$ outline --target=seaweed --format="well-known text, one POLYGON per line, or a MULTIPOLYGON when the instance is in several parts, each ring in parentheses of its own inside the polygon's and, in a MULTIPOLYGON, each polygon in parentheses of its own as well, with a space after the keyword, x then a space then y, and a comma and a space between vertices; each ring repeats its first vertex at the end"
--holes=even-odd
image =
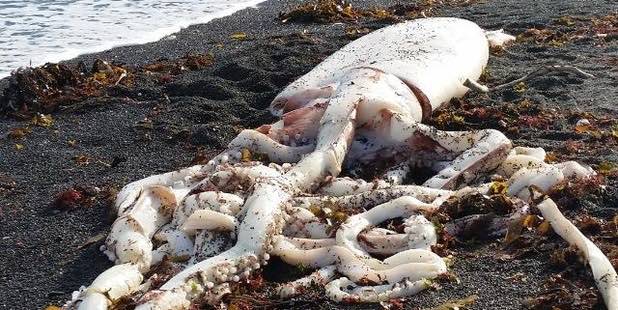
POLYGON ((364 9, 354 7, 350 1, 344 0, 316 0, 302 4, 286 12, 280 12, 279 16, 279 20, 283 23, 293 22, 298 23, 333 23, 337 22, 356 23, 362 19, 366 19, 390 23, 394 23, 410 19, 437 15, 437 8, 441 5, 467 5, 470 1, 451 0, 447 1, 442 1, 426 0, 415 3, 398 4, 388 7, 376 7, 364 9))
POLYGON ((603 190, 601 185, 605 185, 607 181, 605 177, 601 175, 597 175, 573 182, 569 182, 567 181, 557 184, 548 191, 548 196, 554 200, 559 205, 563 208, 572 210, 581 206, 584 201, 593 199, 595 195, 600 195, 603 190))
POLYGON ((561 16, 544 28, 531 28, 526 30, 517 37, 519 42, 528 42, 546 46, 561 47, 569 43, 580 40, 589 39, 597 40, 600 43, 614 39, 618 36, 618 13, 614 13, 606 15, 588 18, 569 16, 561 16))
POLYGON ((432 310, 445 310, 466 309, 470 309, 473 304, 475 303, 478 298, 478 296, 476 295, 472 295, 461 299, 458 299, 450 300, 438 306, 431 309, 432 310))
POLYGON ((442 204, 439 211, 431 215, 430 219, 436 228, 439 237, 438 244, 431 249, 438 253, 446 255, 450 254, 448 249, 452 249, 455 245, 484 240, 494 240, 504 235, 507 231, 509 220, 507 215, 512 213, 518 207, 505 193, 506 189, 501 187, 501 185, 497 185, 493 188, 494 192, 489 195, 485 195, 478 193, 472 193, 460 197, 456 196, 451 197, 442 204))
POLYGON ((370 28, 364 27, 352 26, 354 27, 347 27, 345 31, 347 38, 351 39, 351 40, 359 38, 371 32, 372 31, 370 28))
POLYGON ((461 197, 453 196, 443 203, 441 208, 450 218, 454 219, 477 214, 495 213, 499 215, 506 215, 511 213, 514 209, 514 204, 511 199, 503 194, 497 194, 489 196, 483 195, 479 193, 474 193, 461 197))
POLYGON ((63 211, 70 211, 80 207, 91 207, 96 201, 101 200, 110 203, 115 199, 116 191, 113 187, 106 186, 102 188, 94 186, 74 186, 58 193, 51 205, 52 209, 63 211))
MULTIPOLYGON (((214 57, 210 54, 190 54, 174 60, 163 59, 135 68, 126 67, 120 64, 110 63, 100 59, 95 60, 91 68, 86 70, 86 65, 82 62, 75 65, 69 64, 57 64, 49 63, 39 67, 18 69, 11 74, 8 86, 0 97, 0 113, 23 119, 38 117, 40 113, 45 114, 75 106, 88 98, 108 96, 111 89, 115 87, 133 88, 137 76, 142 76, 154 78, 161 84, 170 83, 174 77, 185 71, 195 71, 205 69, 214 63, 214 57)), ((44 120, 40 125, 45 125, 44 120)))
POLYGON ((80 205, 86 200, 85 195, 82 191, 74 188, 69 189, 59 193, 53 203, 54 208, 61 210, 69 210, 77 208, 80 205))
POLYGON ((289 22, 311 22, 328 23, 346 21, 354 21, 362 16, 362 11, 359 10, 353 7, 351 3, 345 0, 318 0, 303 4, 287 12, 280 12, 279 17, 280 21, 284 23, 289 22))
POLYGON ((164 59, 160 59, 157 61, 143 66, 139 69, 150 74, 158 74, 161 81, 162 76, 169 75, 173 76, 181 74, 184 71, 195 71, 202 70, 210 66, 214 63, 214 56, 211 54, 197 53, 199 54, 189 54, 183 57, 174 60, 164 59))
POLYGON ((618 178, 618 169, 615 162, 606 159, 601 161, 599 156, 603 156, 605 150, 618 147, 618 124, 613 116, 578 111, 567 108, 555 109, 530 96, 522 96, 511 101, 487 104, 486 98, 480 98, 474 94, 464 98, 452 100, 449 105, 435 111, 428 124, 442 130, 459 130, 498 129, 511 139, 524 138, 529 141, 534 136, 549 137, 563 141, 549 146, 547 161, 554 162, 572 160, 585 161, 593 165, 600 174, 608 178, 618 178))
POLYGON ((37 114, 32 117, 30 123, 23 125, 25 126, 10 128, 7 134, 7 137, 17 142, 19 141, 21 143, 15 143, 15 150, 19 151, 25 148, 23 141, 27 139, 25 138, 33 132, 33 127, 38 127, 49 128, 53 126, 54 121, 51 115, 37 114))
POLYGON ((507 126, 506 121, 512 119, 514 111, 507 108, 498 108, 490 106, 485 106, 475 101, 471 101, 460 99, 453 99, 447 107, 447 108, 436 110, 433 115, 428 124, 443 130, 466 130, 480 128, 494 128, 501 129, 507 126))
POLYGON ((614 215, 612 219, 606 220, 588 214, 584 214, 577 217, 574 222, 577 227, 584 233, 590 237, 593 241, 606 255, 614 267, 618 267, 618 215, 614 215))
POLYGON ((342 208, 337 202, 329 200, 325 200, 323 206, 316 206, 314 205, 310 206, 309 211, 311 212, 323 222, 329 224, 328 232, 330 233, 334 232, 346 221, 349 216, 355 212, 360 214, 359 210, 355 210, 348 208, 342 208))
POLYGON ((8 137, 14 140, 20 140, 22 139, 32 132, 31 128, 27 126, 28 127, 19 127, 13 128, 9 130, 8 137))
POLYGON ((551 265, 557 268, 563 269, 575 264, 582 264, 584 259, 578 249, 572 246, 567 247, 562 247, 557 249, 551 253, 549 262, 550 261, 551 265))
POLYGON ((13 115, 23 119, 31 117, 37 113, 49 113, 61 107, 82 101, 85 97, 101 96, 107 86, 122 84, 128 85, 132 80, 128 71, 121 66, 108 63, 98 59, 93 65, 91 70, 87 72, 82 71, 84 65, 73 66, 66 64, 54 64, 50 63, 34 68, 21 68, 13 72, 9 79, 9 84, 0 99, 0 112, 13 115))
POLYGON ((549 45, 554 47, 558 47, 562 46, 570 40, 569 35, 556 30, 550 29, 540 29, 532 28, 528 29, 517 37, 517 40, 521 42, 532 42, 541 45, 549 45))
POLYGON ((566 310, 575 309, 579 310, 596 309, 600 307, 600 298, 595 288, 586 285, 576 280, 565 279, 560 275, 552 275, 543 283, 541 292, 536 296, 527 300, 526 302, 529 309, 540 310, 550 310, 559 309, 566 310))
POLYGON ((231 39, 239 41, 242 41, 247 39, 247 34, 243 32, 234 32, 230 37, 231 39))

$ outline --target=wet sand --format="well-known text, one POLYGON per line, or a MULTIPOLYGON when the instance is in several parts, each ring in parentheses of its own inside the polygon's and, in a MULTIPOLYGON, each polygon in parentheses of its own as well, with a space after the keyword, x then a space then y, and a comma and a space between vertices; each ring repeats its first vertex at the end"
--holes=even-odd
MULTIPOLYGON (((87 244, 89 239, 108 232, 113 219, 103 194, 96 194, 91 204, 68 211, 56 211, 53 203, 58 194, 74 186, 97 187, 104 193, 134 180, 187 166, 199 155, 208 157, 224 147, 240 129, 255 127, 274 120, 264 109, 281 89, 349 41, 345 28, 351 27, 376 29, 389 23, 364 17, 356 24, 281 23, 277 18, 279 12, 295 5, 299 1, 270 1, 254 9, 247 9, 207 24, 192 26, 169 38, 151 44, 123 47, 69 61, 72 65, 81 60, 89 64, 98 58, 129 66, 138 66, 154 62, 162 58, 175 59, 190 53, 212 53, 213 64, 201 70, 183 72, 163 81, 139 77, 131 87, 111 87, 104 96, 84 99, 74 110, 52 112, 53 123, 50 127, 32 126, 31 132, 17 140, 5 135, 12 129, 26 126, 26 122, 9 117, 0 118, 0 260, 0 309, 41 309, 48 305, 60 305, 69 298, 72 291, 88 284, 111 264, 98 249, 102 241, 87 244), (231 35, 238 32, 246 34, 245 40, 232 39, 231 35)), ((529 99, 539 108, 530 114, 530 122, 518 122, 516 131, 501 127, 517 145, 539 146, 555 153, 559 160, 575 159, 598 168, 603 162, 618 163, 617 139, 601 140, 588 133, 574 132, 577 119, 587 117, 605 131, 608 125, 600 120, 618 118, 618 39, 592 38, 550 44, 522 40, 490 60, 488 85, 493 85, 512 80, 544 65, 564 64, 573 65, 594 74, 595 79, 584 79, 565 74, 544 77, 531 81, 523 91, 506 90, 484 95, 470 95, 464 99, 477 105, 501 108, 529 99), (550 115, 539 125, 538 115, 550 115)), ((440 290, 426 292, 405 301, 405 308, 416 309, 433 307, 448 300, 479 295, 471 309, 518 309, 525 307, 527 298, 536 298, 544 281, 561 270, 548 263, 552 251, 565 246, 557 237, 544 237, 545 245, 523 251, 503 246, 499 240, 460 245, 455 250, 454 272, 461 282, 445 284, 440 290)), ((587 19, 616 12, 610 1, 520 1, 508 0, 438 8, 435 15, 469 18, 488 30, 502 28, 516 36, 533 27, 566 30, 555 22, 561 17, 571 15, 587 19)), ((567 211, 569 217, 574 218, 584 213, 610 221, 618 207, 616 173, 606 177, 607 188, 603 191, 579 197, 567 211)), ((334 304, 319 296, 277 305, 280 309, 301 307, 321 309, 346 306, 334 304)), ((395 5, 395 1, 353 1, 356 7, 395 5)), ((497 127, 495 120, 459 125, 475 128, 497 127)), ((593 286, 590 273, 583 271, 581 287, 593 286)), ((381 308, 377 305, 361 305, 354 308, 381 308)), ((461 113, 455 105, 450 112, 461 113)), ((2 80, 0 90, 9 82, 2 80)))

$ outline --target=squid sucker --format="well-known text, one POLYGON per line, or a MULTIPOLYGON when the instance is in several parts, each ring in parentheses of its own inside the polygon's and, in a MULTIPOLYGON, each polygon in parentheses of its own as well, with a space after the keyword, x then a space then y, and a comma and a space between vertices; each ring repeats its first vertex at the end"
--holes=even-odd
MULTIPOLYGON (((310 276, 279 286, 279 298, 288 298, 315 284, 324 286, 327 296, 337 302, 379 302, 413 295, 431 286, 432 280, 448 271, 446 260, 431 250, 438 240, 436 229, 427 217, 438 210, 447 198, 473 192, 486 195, 490 187, 490 176, 501 176, 508 184, 507 194, 524 206, 512 214, 513 218, 524 214, 539 201, 530 193, 547 191, 558 183, 580 180, 594 175, 594 170, 575 162, 546 164, 544 149, 513 147, 511 141, 497 130, 443 131, 424 124, 436 109, 471 90, 464 85, 476 84, 488 61, 490 45, 502 44, 515 38, 500 31, 485 31, 471 21, 454 18, 424 18, 398 24, 378 30, 348 44, 284 89, 272 102, 270 111, 281 118, 278 122, 242 132, 231 141, 227 149, 206 164, 150 177, 126 185, 118 195, 115 206, 118 216, 102 249, 116 265, 103 273, 90 285, 75 292, 64 309, 107 309, 129 296, 139 301, 136 309, 188 309, 193 303, 207 301, 217 304, 230 290, 230 283, 244 281, 259 271, 273 255, 288 263, 317 269, 310 276), (156 274, 148 279, 143 277, 163 260, 171 261, 182 270, 162 285, 156 284, 156 274), (422 184, 412 184, 407 181, 419 165, 436 173, 422 184), (370 182, 354 177, 379 165, 386 167, 381 177, 370 182), (403 231, 396 231, 380 227, 382 223, 395 218, 403 218, 403 231), (338 177, 343 170, 351 177, 338 177)), ((547 197, 538 207, 557 233, 584 253, 608 308, 618 310, 618 277, 607 257, 566 219, 547 197)))

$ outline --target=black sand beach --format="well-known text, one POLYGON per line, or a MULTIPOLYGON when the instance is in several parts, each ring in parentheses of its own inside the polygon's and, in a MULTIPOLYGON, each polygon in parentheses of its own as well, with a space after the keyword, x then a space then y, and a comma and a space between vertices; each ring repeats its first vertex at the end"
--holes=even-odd
MULTIPOLYGON (((0 309, 40 309, 69 300, 71 292, 88 283, 112 264, 98 249, 113 220, 106 196, 131 181, 184 167, 214 155, 243 128, 252 128, 273 120, 264 109, 282 88, 352 39, 350 29, 377 29, 391 22, 364 17, 353 23, 281 23, 277 17, 280 11, 296 6, 300 1, 267 1, 256 9, 247 9, 203 25, 195 25, 159 42, 118 48, 68 61, 71 66, 82 60, 90 67, 96 58, 135 68, 166 58, 172 61, 188 54, 209 54, 207 64, 175 74, 157 75, 136 74, 131 84, 107 87, 103 95, 91 96, 51 113, 54 122, 35 124, 6 115, 0 119, 0 309), (54 202, 59 194, 75 187, 88 202, 67 210, 54 202), (22 136, 14 130, 27 127, 22 136)), ((444 5, 436 4, 432 15, 469 18, 488 30, 501 28, 521 38, 512 46, 491 56, 486 83, 494 85, 513 80, 545 65, 574 65, 597 76, 589 80, 567 74, 544 76, 515 89, 510 88, 485 95, 472 94, 438 114, 443 117, 434 124, 443 128, 498 128, 518 145, 544 147, 559 161, 578 160, 602 172, 604 188, 561 192, 560 202, 569 217, 584 226, 583 214, 597 221, 584 232, 603 242, 601 247, 618 263, 618 249, 615 222, 618 205, 618 123, 618 17, 614 0, 569 1, 529 1, 503 0, 444 5), (608 18, 613 34, 599 37, 593 34, 600 28, 598 19, 608 18), (587 118, 594 128, 574 128, 577 120, 587 118), (532 28, 549 30, 541 34, 528 32, 532 28)), ((458 244, 451 249, 455 258, 453 271, 460 281, 443 284, 441 289, 427 291, 402 302, 405 309, 430 309, 450 300, 478 295, 470 309, 521 309, 542 302, 536 309, 605 309, 588 271, 579 271, 576 260, 551 259, 567 245, 551 234, 509 246, 498 240, 458 244), (559 274, 568 284, 553 289, 547 281, 559 274), (564 304, 556 304, 555 294, 561 294, 564 304)), ((269 306, 276 308, 382 308, 378 305, 337 305, 317 294, 286 303, 273 302, 269 306)), ((354 7, 391 7, 398 1, 353 1, 354 7)), ((0 81, 0 94, 8 88, 9 80, 0 81)))

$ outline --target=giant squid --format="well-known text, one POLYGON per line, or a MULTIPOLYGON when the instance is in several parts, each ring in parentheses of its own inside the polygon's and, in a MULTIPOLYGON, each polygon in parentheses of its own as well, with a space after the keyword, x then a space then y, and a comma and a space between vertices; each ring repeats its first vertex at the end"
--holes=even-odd
POLYGON ((118 216, 102 249, 116 265, 103 273, 89 286, 78 290, 64 308, 106 309, 128 295, 139 297, 138 309, 187 309, 198 299, 216 302, 229 291, 229 283, 243 281, 259 271, 274 254, 289 264, 317 268, 310 276, 282 285, 278 290, 282 299, 295 295, 311 284, 324 285, 329 297, 338 302, 376 302, 412 295, 428 287, 431 281, 448 270, 445 259, 430 250, 437 240, 435 227, 425 216, 437 211, 446 199, 467 192, 487 193, 489 174, 499 174, 508 180, 508 194, 524 204, 538 207, 557 233, 584 252, 609 309, 618 308, 618 280, 615 271, 603 253, 568 221, 548 197, 540 203, 533 199, 534 191, 546 191, 559 182, 590 177, 595 171, 576 162, 546 164, 543 149, 514 147, 509 139, 498 130, 443 131, 425 124, 434 111, 455 98, 464 96, 478 80, 487 64, 490 46, 514 39, 499 31, 485 31, 473 22, 455 18, 425 18, 393 25, 373 32, 348 44, 284 89, 272 102, 269 110, 281 120, 252 130, 244 130, 230 142, 226 150, 207 163, 139 180, 125 186, 116 198, 115 209, 118 216), (155 290, 151 288, 153 281, 142 277, 165 257, 173 257, 184 269, 155 290), (331 232, 332 225, 317 216, 312 210, 329 213, 334 205, 353 214, 331 232), (407 181, 419 165, 431 169, 435 174, 422 184, 411 184, 407 181), (405 230, 401 234, 377 226, 392 218, 403 218, 405 230), (381 165, 380 178, 367 182, 358 176, 381 165), (372 254, 388 256, 385 260, 373 258, 372 254), (260 154, 260 162, 253 159, 252 154, 260 154))

